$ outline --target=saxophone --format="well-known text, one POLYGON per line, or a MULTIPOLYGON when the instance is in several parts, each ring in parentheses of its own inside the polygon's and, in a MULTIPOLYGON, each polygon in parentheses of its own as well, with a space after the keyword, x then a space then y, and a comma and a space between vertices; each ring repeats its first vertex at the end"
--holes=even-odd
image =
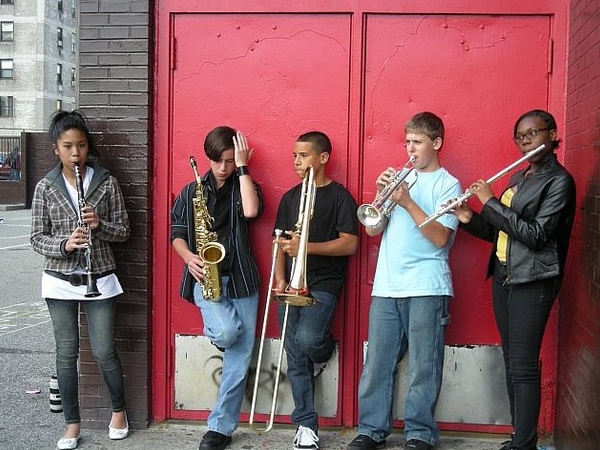
POLYGON ((202 283, 203 297, 208 300, 219 301, 221 297, 221 280, 217 264, 223 260, 225 255, 225 249, 223 245, 217 242, 218 237, 216 232, 209 230, 215 219, 209 214, 203 192, 201 180, 194 157, 190 157, 189 160, 197 182, 195 198, 192 199, 193 206, 196 250, 200 258, 204 263, 204 279, 202 283))

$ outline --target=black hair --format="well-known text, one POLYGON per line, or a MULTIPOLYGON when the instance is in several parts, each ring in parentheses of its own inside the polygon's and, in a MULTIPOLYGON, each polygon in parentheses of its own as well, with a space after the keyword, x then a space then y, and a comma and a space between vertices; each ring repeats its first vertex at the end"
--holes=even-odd
POLYGON ((88 125, 86 117, 78 110, 74 110, 70 112, 61 110, 56 110, 51 117, 49 129, 49 136, 52 142, 56 144, 63 133, 71 129, 77 129, 85 134, 90 155, 94 157, 101 157, 96 146, 88 125))
POLYGON ((405 124, 405 133, 410 133, 423 134, 429 137, 432 141, 438 138, 444 139, 445 129, 442 119, 433 113, 426 111, 415 115, 405 124))
MULTIPOLYGON (((528 117, 537 117, 544 121, 545 124, 548 131, 553 130, 557 130, 557 124, 555 119, 552 114, 544 110, 540 109, 533 109, 521 115, 517 120, 514 125, 513 132, 513 136, 516 136, 517 132, 518 126, 522 120, 528 117)), ((559 147, 561 141, 562 140, 558 139, 553 141, 553 146, 552 151, 559 147)))
POLYGON ((318 131, 311 131, 303 134, 298 137, 297 142, 306 142, 311 144, 313 149, 317 154, 326 153, 331 154, 332 148, 331 142, 329 138, 325 133, 318 131))
POLYGON ((220 161, 221 155, 224 151, 231 149, 234 147, 233 139, 237 132, 232 128, 228 126, 219 126, 210 131, 207 135, 204 142, 204 150, 207 157, 211 160, 216 162, 220 161))

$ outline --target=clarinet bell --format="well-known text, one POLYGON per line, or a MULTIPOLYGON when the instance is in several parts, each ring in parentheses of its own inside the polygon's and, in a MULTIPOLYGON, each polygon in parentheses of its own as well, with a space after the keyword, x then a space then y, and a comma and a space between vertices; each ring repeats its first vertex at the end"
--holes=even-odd
POLYGON ((101 295, 97 288, 97 284, 96 281, 90 273, 87 277, 87 290, 84 296, 92 298, 93 297, 97 297, 101 295))

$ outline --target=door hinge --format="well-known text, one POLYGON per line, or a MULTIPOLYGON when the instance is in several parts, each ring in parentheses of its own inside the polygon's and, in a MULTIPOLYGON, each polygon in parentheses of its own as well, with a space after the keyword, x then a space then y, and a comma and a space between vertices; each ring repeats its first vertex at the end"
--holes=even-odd
POLYGON ((551 39, 549 41, 548 50, 547 73, 552 75, 553 71, 554 51, 554 41, 555 40, 551 39))
POLYGON ((173 71, 176 69, 176 49, 177 51, 176 39, 173 35, 171 38, 170 53, 170 70, 173 71))

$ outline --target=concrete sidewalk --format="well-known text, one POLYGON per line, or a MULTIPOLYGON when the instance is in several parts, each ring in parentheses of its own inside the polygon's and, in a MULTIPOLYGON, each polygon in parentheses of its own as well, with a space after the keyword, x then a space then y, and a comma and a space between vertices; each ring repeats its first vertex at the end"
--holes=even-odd
MULTIPOLYGON (((110 441, 107 436, 107 431, 93 430, 82 430, 82 435, 78 448, 83 449, 148 450, 166 449, 171 450, 194 450, 198 448, 200 441, 207 428, 203 423, 191 422, 166 422, 151 426, 146 430, 132 430, 129 437, 122 441, 110 441)), ((294 428, 289 426, 278 426, 272 431, 262 434, 257 433, 245 426, 241 426, 234 434, 232 443, 227 449, 234 450, 293 450, 294 428)), ((444 433, 435 450, 498 450, 505 437, 494 435, 478 435, 467 433, 444 433)), ((345 450, 347 445, 355 436, 355 430, 326 429, 320 431, 320 448, 324 450, 345 450)), ((399 430, 387 439, 387 449, 403 449, 404 439, 402 434, 399 430)), ((539 445, 540 450, 554 450, 550 445, 539 445)), ((58 428, 57 439, 60 432, 58 428)))

